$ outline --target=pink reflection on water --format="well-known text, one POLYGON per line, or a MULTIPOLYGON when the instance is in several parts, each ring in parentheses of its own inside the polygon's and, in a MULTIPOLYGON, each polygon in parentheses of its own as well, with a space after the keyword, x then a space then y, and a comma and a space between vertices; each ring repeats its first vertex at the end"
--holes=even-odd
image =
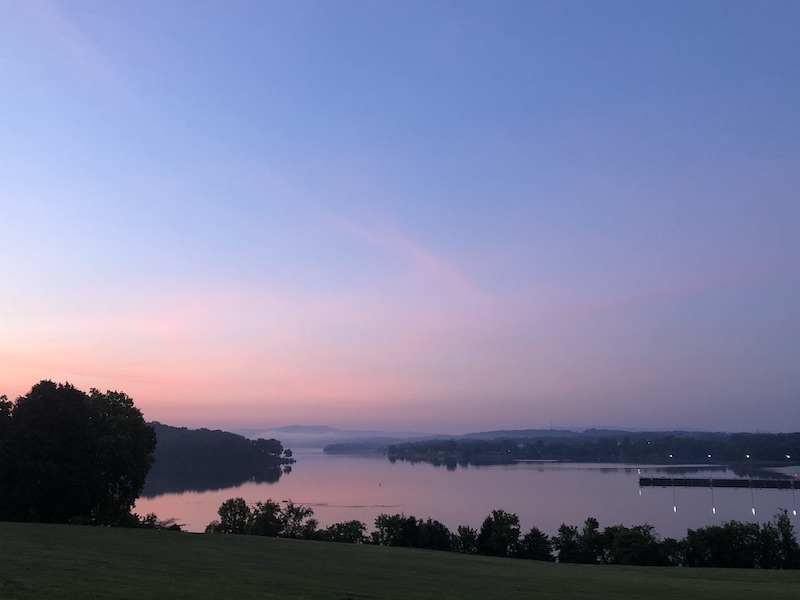
MULTIPOLYGON (((273 484, 246 483, 234 488, 205 492, 190 492, 140 499, 134 510, 142 515, 153 511, 161 518, 174 517, 190 531, 203 531, 206 525, 217 517, 217 508, 228 498, 241 496, 250 504, 270 498, 278 502, 288 500, 311 507, 322 528, 336 522, 356 519, 364 522, 371 532, 376 517, 382 513, 411 515, 423 519, 432 518, 440 521, 453 531, 461 524, 478 529, 491 510, 502 509, 519 515, 523 532, 535 526, 552 536, 562 523, 581 526, 588 516, 596 517, 602 527, 618 524, 630 526, 646 523, 653 525, 662 537, 684 537, 687 530, 731 520, 747 521, 768 520, 782 507, 792 512, 794 498, 790 490, 709 489, 705 488, 639 488, 637 468, 633 466, 566 463, 519 463, 514 465, 458 468, 452 471, 426 464, 391 463, 384 457, 333 456, 313 451, 295 451, 297 462, 292 471, 273 484)), ((699 470, 690 475, 695 477, 722 476, 719 472, 699 470)))

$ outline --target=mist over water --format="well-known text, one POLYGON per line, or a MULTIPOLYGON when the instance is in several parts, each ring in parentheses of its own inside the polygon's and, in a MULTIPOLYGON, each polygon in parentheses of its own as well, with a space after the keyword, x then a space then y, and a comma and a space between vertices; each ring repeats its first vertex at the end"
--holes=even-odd
MULTIPOLYGON (((296 450, 297 463, 275 483, 247 482, 237 486, 199 492, 172 493, 140 498, 134 509, 140 516, 154 511, 160 519, 174 518, 191 532, 202 532, 208 523, 217 518, 217 509, 225 499, 242 496, 249 504, 270 499, 280 502, 286 500, 312 507, 321 527, 353 519, 361 520, 372 531, 375 518, 382 513, 437 519, 453 531, 461 524, 479 528, 484 518, 495 508, 518 514, 523 532, 535 526, 552 536, 562 523, 580 526, 590 516, 597 518, 601 527, 619 524, 628 526, 650 523, 662 537, 682 538, 687 530, 728 521, 769 521, 779 509, 786 509, 797 528, 797 517, 793 515, 800 493, 793 490, 659 487, 639 488, 638 476, 670 477, 668 467, 586 463, 518 463, 510 465, 456 467, 454 471, 424 463, 391 462, 383 456, 326 455, 320 450, 296 450)), ((736 477, 729 469, 710 465, 689 467, 679 477, 736 477)), ((783 474, 794 475, 800 467, 782 468, 783 474)))

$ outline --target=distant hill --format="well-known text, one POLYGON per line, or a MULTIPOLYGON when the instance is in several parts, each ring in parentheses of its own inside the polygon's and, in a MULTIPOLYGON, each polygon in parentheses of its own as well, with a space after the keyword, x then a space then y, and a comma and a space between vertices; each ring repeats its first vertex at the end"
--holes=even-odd
POLYGON ((284 445, 294 448, 321 448, 333 444, 368 444, 379 447, 400 441, 410 441, 450 438, 455 436, 440 435, 428 433, 404 431, 356 430, 343 430, 325 426, 313 426, 291 425, 274 428, 247 428, 234 430, 236 433, 251 439, 259 438, 276 438, 281 440, 284 445))
POLYGON ((460 435, 430 433, 409 431, 355 430, 346 430, 325 426, 290 425, 272 428, 247 428, 233 430, 237 433, 251 439, 259 437, 272 437, 280 439, 286 445, 295 448, 322 448, 334 446, 343 451, 378 449, 395 443, 434 440, 464 439, 491 440, 503 438, 519 440, 536 439, 566 439, 582 437, 593 438, 630 433, 617 430, 605 429, 577 431, 565 429, 540 429, 496 430, 473 432, 460 435))
POLYGON ((571 437, 582 435, 582 433, 570 430, 558 429, 525 429, 521 430, 497 430, 468 433, 461 436, 455 436, 459 439, 480 439, 489 440, 501 438, 517 439, 536 438, 571 437))
POLYGON ((294 448, 324 448, 334 446, 338 452, 363 452, 388 446, 392 444, 434 440, 486 440, 509 439, 524 442, 539 440, 571 444, 580 440, 587 442, 604 438, 620 438, 627 437, 632 440, 655 436, 661 437, 671 435, 678 438, 689 437, 696 439, 712 439, 724 434, 716 432, 682 431, 633 431, 614 428, 605 428, 578 430, 562 429, 508 429, 471 432, 460 435, 428 433, 423 432, 343 429, 319 425, 311 426, 296 425, 269 428, 246 428, 233 430, 234 432, 250 439, 261 438, 278 438, 287 446, 294 448))

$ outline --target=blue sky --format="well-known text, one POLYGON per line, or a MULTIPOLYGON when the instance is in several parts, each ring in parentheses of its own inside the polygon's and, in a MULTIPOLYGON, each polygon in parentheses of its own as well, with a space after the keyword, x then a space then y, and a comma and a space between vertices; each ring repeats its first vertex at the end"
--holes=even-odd
POLYGON ((0 392, 16 398, 42 378, 128 392, 147 417, 177 425, 235 427, 305 423, 454 432, 496 427, 599 426, 796 431, 800 386, 800 110, 800 5, 794 2, 366 2, 47 2, 0 2, 0 275, 0 392))

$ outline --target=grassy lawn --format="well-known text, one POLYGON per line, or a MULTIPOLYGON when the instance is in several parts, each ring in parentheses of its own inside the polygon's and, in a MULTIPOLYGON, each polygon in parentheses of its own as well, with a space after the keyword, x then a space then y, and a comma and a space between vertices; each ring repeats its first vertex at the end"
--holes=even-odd
POLYGON ((0 522, 0 599, 126 599, 143 600, 154 598, 186 599, 293 598, 585 598, 595 600, 623 598, 727 599, 740 598, 797 599, 800 595, 800 571, 772 571, 560 565, 408 549, 313 542, 245 536, 205 535, 173 532, 0 522))

